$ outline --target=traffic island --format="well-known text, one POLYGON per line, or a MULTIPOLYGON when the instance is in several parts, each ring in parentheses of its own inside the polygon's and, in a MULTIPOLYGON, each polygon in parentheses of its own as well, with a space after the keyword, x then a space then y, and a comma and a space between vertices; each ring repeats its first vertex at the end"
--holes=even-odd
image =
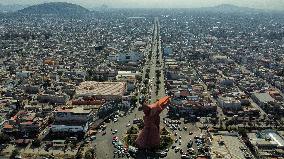
POLYGON ((169 148, 173 144, 174 140, 173 141, 173 136, 166 128, 162 128, 160 132, 160 144, 158 148, 156 149, 138 149, 136 144, 135 143, 136 140, 138 136, 139 130, 139 128, 135 126, 132 126, 132 127, 128 129, 126 135, 123 140, 125 145, 129 148, 129 152, 132 157, 141 158, 145 157, 145 155, 148 156, 157 156, 157 157, 164 153, 165 150, 169 148))

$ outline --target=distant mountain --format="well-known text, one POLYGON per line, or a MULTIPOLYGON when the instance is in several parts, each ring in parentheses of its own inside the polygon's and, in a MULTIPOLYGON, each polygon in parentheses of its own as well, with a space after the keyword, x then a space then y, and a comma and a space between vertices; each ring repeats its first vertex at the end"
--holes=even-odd
POLYGON ((10 5, 4 5, 0 4, 0 12, 5 12, 3 13, 10 12, 14 12, 22 9, 27 7, 28 6, 22 5, 16 5, 18 4, 10 5))
POLYGON ((89 10, 79 5, 74 4, 70 3, 60 2, 53 2, 49 3, 45 3, 28 7, 18 11, 19 13, 28 14, 47 14, 64 15, 72 15, 85 14, 89 12, 89 10))
POLYGON ((263 10, 251 8, 245 7, 241 7, 229 4, 222 4, 217 6, 211 7, 196 8, 193 10, 204 11, 212 12, 229 13, 241 13, 254 12, 258 12, 263 10))

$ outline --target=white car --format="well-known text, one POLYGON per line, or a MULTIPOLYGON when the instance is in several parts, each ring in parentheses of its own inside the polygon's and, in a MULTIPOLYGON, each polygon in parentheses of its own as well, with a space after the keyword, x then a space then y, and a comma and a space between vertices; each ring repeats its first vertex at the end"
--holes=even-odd
POLYGON ((188 148, 188 150, 187 148, 188 152, 194 152, 195 149, 193 148, 188 148))
POLYGON ((117 122, 119 120, 116 118, 114 118, 114 122, 117 122))
POLYGON ((167 152, 161 152, 160 155, 161 158, 163 158, 167 156, 167 152))
POLYGON ((128 127, 132 124, 127 124, 126 128, 127 127, 128 127))
POLYGON ((177 147, 174 149, 176 153, 177 152, 180 150, 180 147, 177 147))
POLYGON ((96 140, 96 136, 92 136, 90 137, 92 141, 96 140))

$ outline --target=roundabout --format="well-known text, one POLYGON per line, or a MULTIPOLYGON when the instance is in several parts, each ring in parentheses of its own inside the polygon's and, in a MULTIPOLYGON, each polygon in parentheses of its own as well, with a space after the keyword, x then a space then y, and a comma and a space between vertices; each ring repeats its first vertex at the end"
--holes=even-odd
POLYGON ((171 133, 165 128, 160 129, 160 114, 165 108, 170 101, 170 99, 167 95, 156 102, 152 104, 147 105, 144 100, 142 107, 144 114, 144 122, 139 123, 131 127, 126 131, 126 135, 123 139, 123 143, 115 137, 113 139, 113 143, 116 148, 125 153, 127 152, 130 155, 135 158, 143 158, 151 156, 152 157, 166 157, 168 149, 173 143, 173 138, 171 133))
MULTIPOLYGON (((159 152, 164 151, 169 148, 173 143, 174 142, 172 134, 165 128, 162 128, 160 134, 160 143, 158 148, 152 149, 147 149, 150 151, 154 151, 159 152)), ((135 142, 138 136, 139 131, 138 127, 133 126, 127 130, 127 133, 123 141, 126 146, 127 147, 131 146, 132 147, 139 149, 135 142)))

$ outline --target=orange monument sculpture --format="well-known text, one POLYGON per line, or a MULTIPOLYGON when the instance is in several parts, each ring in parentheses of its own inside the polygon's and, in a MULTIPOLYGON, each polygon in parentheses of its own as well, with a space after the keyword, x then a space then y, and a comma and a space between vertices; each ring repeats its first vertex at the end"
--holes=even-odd
POLYGON ((170 102, 170 98, 169 96, 165 96, 156 102, 156 103, 148 105, 144 102, 142 107, 143 109, 144 114, 145 114, 143 118, 144 120, 144 127, 142 131, 140 133, 138 137, 135 142, 138 148, 145 149, 154 149, 159 147, 160 141, 160 126, 159 128, 160 122, 160 118, 159 114, 165 109, 167 104, 170 102))

